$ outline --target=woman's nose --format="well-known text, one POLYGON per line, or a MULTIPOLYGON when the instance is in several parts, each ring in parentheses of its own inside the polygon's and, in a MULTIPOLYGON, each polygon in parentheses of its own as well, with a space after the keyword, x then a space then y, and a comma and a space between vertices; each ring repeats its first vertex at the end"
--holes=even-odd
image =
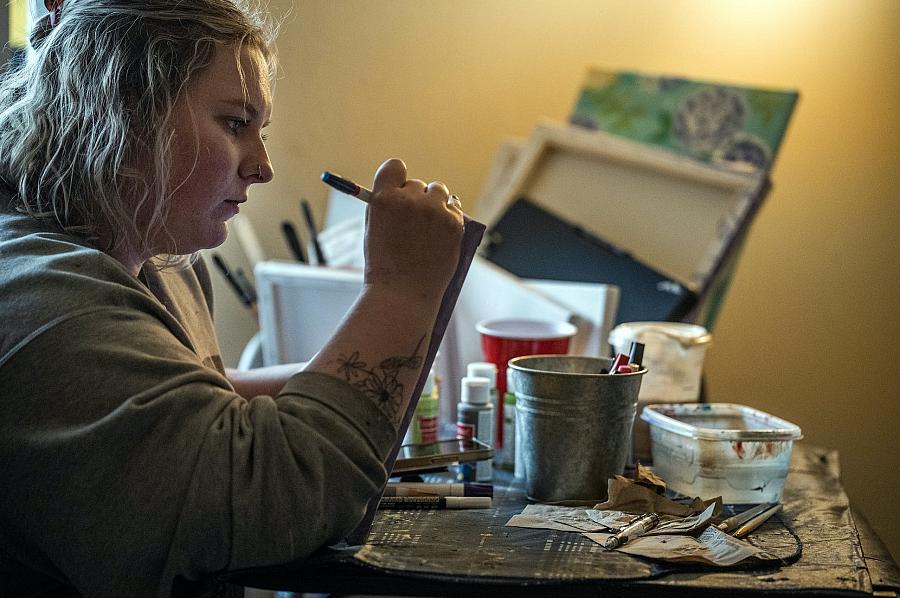
POLYGON ((271 181, 274 177, 274 170, 271 164, 268 159, 267 159, 258 165, 257 177, 261 183, 267 183, 271 181))
POLYGON ((271 181, 274 176, 274 170, 267 156, 265 158, 258 161, 248 163, 241 174, 242 178, 249 179, 249 183, 266 183, 271 181))

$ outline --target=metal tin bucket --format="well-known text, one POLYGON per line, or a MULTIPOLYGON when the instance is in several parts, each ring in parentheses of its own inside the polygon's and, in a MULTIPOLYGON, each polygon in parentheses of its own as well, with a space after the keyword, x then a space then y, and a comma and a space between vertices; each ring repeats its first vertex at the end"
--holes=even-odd
POLYGON ((521 455, 528 499, 542 502, 551 502, 569 500, 606 500, 608 479, 623 473, 631 445, 631 436, 642 378, 647 369, 643 368, 635 373, 610 375, 602 373, 612 364, 612 359, 578 356, 540 355, 514 358, 509 363, 509 378, 516 397, 517 443, 521 442, 521 455))

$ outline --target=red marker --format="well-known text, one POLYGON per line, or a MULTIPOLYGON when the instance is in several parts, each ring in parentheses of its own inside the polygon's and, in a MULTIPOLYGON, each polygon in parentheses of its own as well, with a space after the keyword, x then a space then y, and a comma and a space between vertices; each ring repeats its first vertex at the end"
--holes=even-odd
POLYGON ((616 356, 609 370, 608 374, 613 374, 617 373, 620 366, 627 365, 629 360, 628 355, 619 352, 616 356))

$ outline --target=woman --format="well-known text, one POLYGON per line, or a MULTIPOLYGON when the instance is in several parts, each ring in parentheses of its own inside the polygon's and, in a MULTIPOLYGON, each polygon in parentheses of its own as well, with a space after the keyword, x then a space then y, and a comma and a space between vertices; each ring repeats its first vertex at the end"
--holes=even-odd
POLYGON ((211 573, 301 559, 352 530, 386 477, 383 465, 420 369, 439 302, 457 262, 463 219, 443 184, 408 180, 403 162, 389 159, 375 174, 366 235, 367 261, 363 293, 329 344, 300 372, 284 366, 240 378, 223 370, 211 322, 209 280, 202 262, 189 255, 224 242, 226 220, 235 214, 253 184, 268 182, 274 176, 262 135, 273 109, 269 82, 275 66, 271 29, 255 12, 230 0, 67 0, 37 24, 26 63, 5 78, 0 95, 0 308, 4 318, 0 351, 0 594, 109 596, 198 595, 211 591, 211 573))

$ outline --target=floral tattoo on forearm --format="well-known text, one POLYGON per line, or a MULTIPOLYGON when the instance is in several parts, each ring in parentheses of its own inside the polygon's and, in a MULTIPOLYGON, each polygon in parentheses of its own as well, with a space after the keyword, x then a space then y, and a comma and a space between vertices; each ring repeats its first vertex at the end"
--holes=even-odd
POLYGON ((376 403, 383 412, 398 426, 401 413, 400 408, 403 403, 404 393, 404 385, 398 380, 400 369, 420 369, 423 359, 419 352, 426 336, 422 336, 410 356, 389 357, 373 367, 369 367, 366 362, 360 360, 359 352, 355 351, 350 355, 340 354, 337 360, 339 373, 343 374, 348 382, 376 403))

